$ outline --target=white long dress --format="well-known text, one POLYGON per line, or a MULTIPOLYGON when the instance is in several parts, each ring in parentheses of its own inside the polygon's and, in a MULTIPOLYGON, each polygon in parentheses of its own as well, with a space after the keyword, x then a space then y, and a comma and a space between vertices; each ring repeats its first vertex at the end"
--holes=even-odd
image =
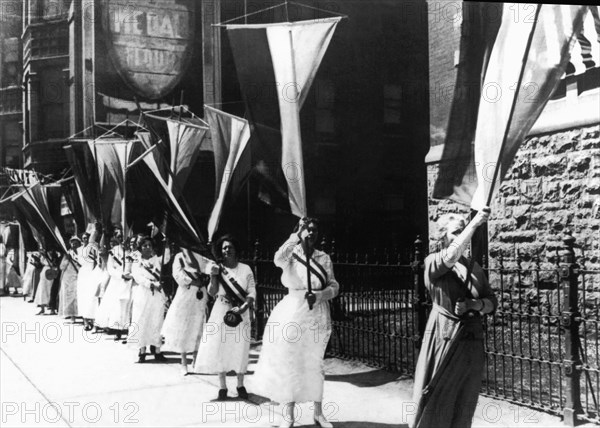
POLYGON ((164 317, 165 307, 167 299, 164 291, 159 291, 155 289, 151 291, 151 284, 156 288, 159 284, 158 280, 145 268, 150 269, 155 272, 160 272, 161 261, 158 256, 153 256, 149 259, 140 258, 138 262, 134 263, 132 267, 132 274, 134 282, 132 293, 133 302, 132 307, 132 320, 128 334, 128 346, 138 348, 149 346, 161 347, 162 343, 161 329, 164 321, 164 317))
POLYGON ((22 282, 21 277, 17 274, 14 263, 15 255, 15 251, 12 249, 8 251, 6 259, 6 267, 7 271, 6 275, 6 287, 12 287, 16 289, 22 286, 22 282))
POLYGON ((283 269, 281 280, 289 292, 274 308, 265 327, 262 348, 253 379, 253 389, 256 393, 266 396, 279 403, 317 401, 323 401, 324 369, 323 361, 325 350, 331 334, 331 320, 328 300, 336 296, 339 291, 339 285, 335 279, 330 257, 322 251, 315 250, 312 259, 317 261, 326 271, 326 287, 322 292, 322 283, 316 275, 311 274, 312 289, 321 295, 311 311, 305 297, 307 290, 307 267, 291 257, 291 251, 306 260, 300 241, 296 234, 292 234, 275 255, 274 264, 283 269))
MULTIPOLYGON (((223 323, 223 317, 232 306, 228 301, 224 288, 219 284, 216 300, 209 318, 204 327, 194 367, 194 372, 214 374, 222 372, 234 371, 240 374, 247 371, 251 338, 251 326, 249 309, 242 314, 243 321, 237 327, 230 327, 223 323)), ((225 268, 234 277, 242 288, 252 297, 256 298, 255 280, 251 269, 247 264, 240 263, 233 269, 225 268)))
POLYGON ((75 266, 79 263, 78 257, 75 251, 69 250, 70 257, 73 261, 72 263, 67 255, 63 256, 60 266, 61 272, 61 285, 59 299, 59 304, 58 315, 64 317, 78 316, 77 301, 77 284, 78 270, 75 266))
MULTIPOLYGON (((162 334, 165 339, 164 350, 182 353, 196 352, 200 343, 203 327, 206 320, 206 309, 208 298, 208 294, 205 286, 199 287, 198 282, 193 280, 184 269, 185 264, 182 253, 178 253, 175 257, 173 263, 173 277, 178 286, 175 296, 168 310, 162 329, 162 334), (202 299, 197 298, 198 292, 202 293, 202 299)), ((210 263, 206 263, 204 266, 200 266, 201 272, 210 274, 210 263)))
POLYGON ((131 312, 131 303, 132 281, 122 278, 124 272, 131 272, 132 267, 131 260, 126 259, 123 265, 123 250, 121 246, 114 246, 108 259, 108 272, 110 275, 110 281, 108 286, 97 311, 95 322, 99 327, 120 330, 126 330, 130 322, 131 312))
POLYGON ((49 304, 51 295, 51 290, 54 279, 47 279, 46 274, 52 267, 46 258, 42 257, 41 259, 43 266, 40 274, 38 286, 34 300, 34 304, 38 306, 46 306, 49 304))
POLYGON ((40 275, 36 273, 37 269, 36 265, 38 260, 36 259, 37 253, 33 252, 28 254, 28 259, 23 277, 23 296, 29 296, 34 293, 35 285, 35 281, 37 281, 40 275))
POLYGON ((97 294, 99 285, 99 281, 96 280, 96 274, 95 269, 98 251, 96 244, 90 243, 86 247, 78 249, 78 256, 82 266, 79 270, 77 281, 77 300, 79 316, 88 319, 94 319, 97 310, 98 302, 97 294))

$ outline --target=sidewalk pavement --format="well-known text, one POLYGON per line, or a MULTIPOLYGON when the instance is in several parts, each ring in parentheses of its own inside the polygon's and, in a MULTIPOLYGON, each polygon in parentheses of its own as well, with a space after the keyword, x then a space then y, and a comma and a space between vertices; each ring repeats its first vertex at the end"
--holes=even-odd
MULTIPOLYGON (((195 375, 181 376, 179 369, 179 355, 167 354, 168 363, 155 363, 150 356, 145 364, 136 364, 136 351, 114 340, 112 336, 85 332, 81 324, 72 324, 56 316, 36 316, 37 308, 18 297, 0 297, 1 340, 0 345, 0 394, 2 427, 48 426, 53 427, 163 427, 267 427, 278 426, 281 421, 281 406, 269 402, 266 398, 253 395, 253 371, 260 352, 260 346, 252 348, 246 386, 250 394, 250 402, 231 398, 224 402, 216 401, 219 385, 217 376, 195 375)), ((413 407, 411 401, 412 379, 354 362, 326 358, 326 374, 324 412, 335 427, 362 428, 406 427, 406 420, 413 407)), ((505 402, 480 397, 473 427, 564 427, 560 418, 505 402)), ((313 426, 311 403, 299 405, 295 427, 313 426)), ((228 383, 230 397, 236 394, 236 376, 229 376, 228 383)))

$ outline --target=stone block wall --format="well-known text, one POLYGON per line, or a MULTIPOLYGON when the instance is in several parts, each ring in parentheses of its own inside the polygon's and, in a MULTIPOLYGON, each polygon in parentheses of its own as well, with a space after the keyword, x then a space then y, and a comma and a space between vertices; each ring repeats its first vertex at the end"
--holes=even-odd
POLYGON ((501 186, 493 208, 493 212, 489 227, 489 250, 491 258, 503 257, 510 260, 515 258, 515 252, 519 251, 523 262, 529 262, 533 256, 537 256, 542 264, 555 264, 557 260, 557 248, 561 249, 564 233, 569 232, 575 239, 577 261, 590 269, 600 269, 600 125, 596 125, 549 134, 536 136, 527 140, 519 150, 511 167, 501 186))
MULTIPOLYGON (((535 136, 526 141, 519 150, 510 169, 502 183, 497 197, 492 205, 492 214, 489 224, 489 267, 497 267, 501 257, 505 267, 554 269, 559 262, 559 253, 563 248, 563 237, 568 233, 575 238, 575 250, 576 260, 583 269, 600 270, 600 125, 594 125, 535 136)), ((434 251, 437 245, 432 236, 435 232, 435 223, 442 214, 452 212, 468 216, 469 208, 446 200, 433 200, 431 196, 439 164, 429 164, 428 169, 429 222, 429 250, 434 251)), ((589 275, 584 287, 590 292, 600 291, 600 275, 589 275)), ((540 282, 555 283, 554 272, 541 272, 540 282)), ((533 273, 520 278, 524 286, 533 281, 533 273)))

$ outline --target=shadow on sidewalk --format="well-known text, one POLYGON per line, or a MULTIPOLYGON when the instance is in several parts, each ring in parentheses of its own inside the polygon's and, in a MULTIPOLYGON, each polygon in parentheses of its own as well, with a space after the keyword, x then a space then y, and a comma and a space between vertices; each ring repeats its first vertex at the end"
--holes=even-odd
POLYGON ((382 369, 358 373, 338 374, 326 375, 325 378, 327 381, 338 382, 344 382, 352 384, 359 387, 375 387, 397 381, 407 380, 410 377, 403 375, 399 375, 382 369))

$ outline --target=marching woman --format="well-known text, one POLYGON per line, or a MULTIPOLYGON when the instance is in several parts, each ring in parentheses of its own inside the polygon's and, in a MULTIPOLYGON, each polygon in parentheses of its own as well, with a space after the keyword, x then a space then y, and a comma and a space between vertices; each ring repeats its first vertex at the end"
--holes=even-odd
MULTIPOLYGON (((58 275, 57 263, 55 259, 55 255, 53 251, 47 252, 41 251, 42 255, 41 260, 43 266, 42 268, 34 302, 40 309, 37 315, 45 314, 45 308, 48 307, 51 299, 51 292, 54 281, 58 275)), ((53 314, 53 309, 49 314, 53 314)))
POLYGON ((201 263, 187 251, 177 253, 173 261, 173 278, 178 284, 176 294, 168 310, 162 331, 165 341, 164 349, 181 353, 181 370, 183 375, 187 375, 187 353, 193 353, 198 349, 206 316, 208 296, 206 287, 211 278, 216 279, 219 269, 215 263, 207 259, 201 263))
POLYGON ((111 278, 108 268, 108 259, 109 261, 108 249, 105 244, 101 241, 98 258, 98 262, 92 274, 92 279, 95 284, 94 288, 96 289, 96 310, 94 320, 95 330, 94 328, 94 333, 99 333, 105 329, 97 324, 96 319, 98 316, 98 312, 106 290, 109 286, 111 278))
POLYGON ((155 359, 159 361, 167 360, 159 351, 162 344, 161 330, 164 320, 164 315, 167 299, 160 282, 161 259, 155 254, 152 238, 144 237, 138 243, 141 255, 137 262, 133 264, 131 273, 134 283, 132 294, 133 298, 132 313, 132 320, 128 335, 128 345, 139 349, 138 362, 143 363, 146 357, 146 346, 155 347, 155 359))
POLYGON ((40 254, 36 251, 29 253, 28 261, 23 279, 23 296, 25 301, 28 297, 29 298, 28 302, 31 303, 34 301, 35 291, 40 277, 40 273, 43 266, 40 259, 40 254))
POLYGON ((249 397, 244 385, 244 375, 247 371, 251 334, 250 310, 256 297, 255 282, 253 272, 249 266, 238 261, 238 256, 240 248, 238 241, 230 235, 225 235, 218 240, 216 246, 217 258, 222 261, 219 274, 212 279, 208 290, 211 295, 217 297, 208 320, 205 324, 193 371, 198 373, 219 374, 220 388, 218 395, 218 400, 225 400, 227 396, 226 374, 230 371, 235 371, 237 375, 237 389, 238 397, 245 399, 249 397))
POLYGON ((78 314, 77 305, 77 281, 78 271, 81 265, 78 258, 77 251, 81 244, 81 241, 76 235, 70 239, 70 248, 67 253, 62 258, 60 266, 61 274, 61 284, 59 300, 59 308, 58 312, 59 316, 67 318, 71 317, 73 322, 78 314))
POLYGON ((322 427, 332 427, 322 413, 324 374, 323 358, 331 332, 331 317, 328 301, 339 293, 339 285, 335 278, 330 257, 325 253, 314 248, 318 238, 318 223, 316 219, 301 219, 296 230, 275 254, 274 263, 283 270, 280 282, 289 289, 288 294, 275 306, 265 327, 263 345, 253 381, 257 392, 268 397, 284 405, 282 427, 291 427, 294 423, 294 407, 297 402, 314 402, 314 422, 322 427), (311 290, 308 289, 307 259, 309 260, 311 290))
MULTIPOLYGON (((132 280, 131 273, 133 260, 130 256, 131 250, 124 251, 124 246, 117 244, 109 251, 107 264, 110 277, 110 284, 106 291, 100 304, 96 318, 96 324, 100 327, 114 331, 116 334, 114 341, 119 341, 122 335, 126 333, 130 323, 131 311, 131 300, 132 280)), ((131 242, 136 242, 133 237, 131 242)))
POLYGON ((90 235, 86 232, 83 236, 84 245, 79 255, 79 259, 81 266, 78 273, 77 282, 77 303, 79 316, 83 317, 84 329, 88 331, 92 330, 98 304, 97 299, 97 295, 99 284, 96 280, 94 271, 98 263, 99 257, 99 248, 94 239, 89 240, 90 235))
POLYGON ((29 297, 33 290, 33 284, 36 268, 39 263, 39 260, 35 252, 27 252, 27 261, 25 269, 22 280, 23 286, 22 294, 25 301, 29 297))
POLYGON ((413 427, 470 427, 476 407, 484 368, 483 314, 491 313, 497 307, 497 300, 480 266, 467 259, 463 254, 478 226, 484 224, 489 219, 489 208, 485 208, 467 225, 462 217, 452 214, 443 215, 438 222, 438 236, 444 247, 441 251, 428 255, 425 261, 425 284, 433 301, 433 305, 426 327, 415 373, 413 400, 417 407, 416 415, 409 425, 413 427))

